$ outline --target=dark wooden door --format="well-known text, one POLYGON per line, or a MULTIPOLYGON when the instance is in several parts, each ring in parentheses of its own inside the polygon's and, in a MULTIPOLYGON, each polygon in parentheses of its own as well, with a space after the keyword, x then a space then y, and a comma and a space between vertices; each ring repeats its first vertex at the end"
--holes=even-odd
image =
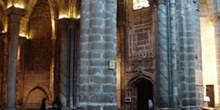
POLYGON ((214 97, 215 99, 214 94, 214 86, 212 85, 206 85, 206 97, 207 95, 210 99, 210 102, 208 103, 208 107, 214 107, 215 106, 215 102, 214 97))

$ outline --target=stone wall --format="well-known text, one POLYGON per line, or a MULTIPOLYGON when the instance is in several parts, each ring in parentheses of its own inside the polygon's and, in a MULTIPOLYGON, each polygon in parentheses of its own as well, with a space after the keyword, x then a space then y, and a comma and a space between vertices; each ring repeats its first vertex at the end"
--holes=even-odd
MULTIPOLYGON (((41 101, 44 97, 42 96, 46 96, 47 100, 50 102, 53 100, 51 96, 50 90, 51 84, 50 85, 51 78, 50 74, 52 62, 53 54, 53 43, 51 39, 52 33, 51 34, 52 27, 51 23, 50 10, 48 2, 43 0, 39 0, 33 9, 33 11, 30 18, 28 35, 29 39, 26 41, 25 46, 20 46, 21 59, 19 67, 24 68, 24 70, 22 69, 17 69, 20 70, 17 79, 20 83, 23 79, 23 85, 17 82, 18 87, 17 92, 21 89, 18 88, 24 88, 24 91, 19 92, 19 94, 24 96, 19 96, 24 100, 21 102, 26 103, 41 103, 41 101), (41 94, 35 94, 38 95, 37 99, 33 100, 34 99, 33 95, 29 95, 35 92, 36 90, 41 92, 45 94, 43 95, 41 94), (24 60, 24 63, 21 62, 24 60), (36 89, 36 88, 40 88, 41 89, 36 89)), ((22 99, 17 99, 20 100, 22 99)), ((30 105, 25 105, 28 106, 30 105)))

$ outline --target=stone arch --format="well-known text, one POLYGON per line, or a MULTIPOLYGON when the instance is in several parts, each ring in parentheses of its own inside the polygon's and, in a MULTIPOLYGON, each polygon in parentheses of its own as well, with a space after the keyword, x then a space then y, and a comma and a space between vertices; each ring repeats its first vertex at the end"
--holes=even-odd
POLYGON ((52 97, 52 96, 48 88, 44 86, 40 85, 35 85, 31 87, 32 88, 26 91, 29 91, 25 94, 24 95, 24 103, 27 103, 28 99, 28 97, 30 94, 32 92, 37 89, 39 89, 43 91, 46 95, 47 97, 47 99, 51 104, 53 100, 52 97))
POLYGON ((131 103, 127 104, 126 103, 126 107, 129 107, 133 109, 144 109, 148 110, 148 100, 151 100, 153 104, 155 100, 154 92, 155 94, 155 82, 153 78, 153 74, 144 70, 143 71, 140 67, 139 70, 133 73, 134 75, 128 80, 127 84, 127 88, 126 92, 127 96, 125 97, 131 97, 131 103))
MULTIPOLYGON (((35 6, 39 0, 33 0, 26 2, 26 8, 27 12, 25 16, 23 17, 22 17, 20 25, 20 34, 23 34, 27 35, 28 31, 27 33, 28 29, 28 25, 30 18, 35 6)), ((52 26, 54 29, 52 30, 55 30, 55 27, 56 27, 54 21, 55 23, 55 21, 58 17, 58 5, 56 0, 47 0, 50 10, 51 18, 51 24, 55 26, 52 26)), ((55 35, 55 32, 51 33, 54 35, 55 35)))
POLYGON ((134 83, 135 85, 135 81, 136 82, 140 79, 144 79, 149 80, 154 86, 155 82, 153 79, 152 74, 153 73, 148 72, 144 72, 144 70, 139 70, 141 71, 136 72, 134 76, 130 78, 130 79, 127 84, 127 87, 132 87, 133 85, 134 83))

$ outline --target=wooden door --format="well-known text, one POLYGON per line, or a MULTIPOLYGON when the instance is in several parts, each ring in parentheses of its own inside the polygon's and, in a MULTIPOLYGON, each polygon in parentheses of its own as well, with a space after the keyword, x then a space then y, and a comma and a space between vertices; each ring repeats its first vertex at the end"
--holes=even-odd
POLYGON ((214 97, 215 99, 214 94, 214 85, 206 85, 206 97, 207 95, 210 99, 210 102, 208 102, 208 107, 214 107, 215 106, 215 102, 214 97))

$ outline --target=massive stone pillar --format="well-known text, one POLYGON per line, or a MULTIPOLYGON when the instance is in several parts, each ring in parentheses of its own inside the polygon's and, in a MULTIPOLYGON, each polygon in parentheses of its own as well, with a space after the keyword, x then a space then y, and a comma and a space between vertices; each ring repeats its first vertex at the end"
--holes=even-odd
POLYGON ((114 68, 113 70, 109 69, 109 60, 116 60, 116 12, 117 0, 82 0, 81 13, 81 26, 80 45, 79 56, 77 85, 78 87, 78 97, 77 110, 91 110, 93 109, 98 110, 117 110, 116 97, 116 71, 114 68))
POLYGON ((168 65, 168 43, 167 26, 167 16, 166 5, 165 1, 167 0, 160 0, 158 4, 157 12, 158 28, 157 32, 158 32, 156 37, 157 41, 157 69, 157 81, 158 79, 157 88, 157 105, 158 109, 168 108, 170 106, 169 93, 169 86, 168 65))
POLYGON ((26 11, 24 9, 14 8, 16 7, 12 7, 7 10, 8 17, 9 16, 11 21, 10 32, 10 41, 9 60, 8 73, 8 77, 7 94, 7 105, 6 110, 15 110, 15 99, 16 85, 16 81, 17 63, 18 46, 19 34, 19 27, 20 21, 22 17, 23 16, 24 16, 26 11))

